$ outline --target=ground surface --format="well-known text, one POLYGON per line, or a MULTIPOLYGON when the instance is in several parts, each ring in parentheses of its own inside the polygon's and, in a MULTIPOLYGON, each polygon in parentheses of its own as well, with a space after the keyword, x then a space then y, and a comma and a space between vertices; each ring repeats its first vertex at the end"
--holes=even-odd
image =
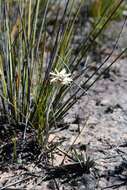
MULTIPOLYGON (((127 134, 127 60, 126 56, 116 62, 110 70, 108 74, 103 76, 88 93, 89 95, 81 99, 68 117, 71 121, 74 117, 75 113, 78 114, 81 119, 81 127, 83 127, 84 118, 88 117, 88 121, 86 122, 85 127, 80 137, 77 141, 77 143, 88 145, 87 153, 96 161, 99 173, 99 177, 97 181, 97 186, 93 187, 93 189, 107 189, 114 189, 114 188, 118 189, 123 190, 127 189, 127 134)), ((126 37, 127 27, 125 26, 119 42, 118 49, 126 48, 126 37)), ((70 128, 70 144, 73 140, 74 136, 74 130, 76 130, 76 125, 71 123, 70 128)), ((122 23, 118 23, 114 25, 114 27, 110 29, 111 35, 115 33, 116 34, 113 28, 120 28, 122 25, 122 23)), ((112 57, 109 62, 115 58, 117 51, 115 51, 112 57)), ((105 32, 109 32, 109 29, 105 32)))

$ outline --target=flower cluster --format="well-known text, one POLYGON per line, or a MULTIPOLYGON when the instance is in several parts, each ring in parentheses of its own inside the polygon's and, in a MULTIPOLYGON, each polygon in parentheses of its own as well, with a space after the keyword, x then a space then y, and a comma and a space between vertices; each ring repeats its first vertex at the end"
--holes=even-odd
POLYGON ((63 85, 67 85, 71 83, 72 81, 71 74, 66 72, 65 68, 64 70, 63 68, 60 72, 56 69, 55 68, 55 72, 50 72, 51 78, 51 83, 59 83, 63 85))

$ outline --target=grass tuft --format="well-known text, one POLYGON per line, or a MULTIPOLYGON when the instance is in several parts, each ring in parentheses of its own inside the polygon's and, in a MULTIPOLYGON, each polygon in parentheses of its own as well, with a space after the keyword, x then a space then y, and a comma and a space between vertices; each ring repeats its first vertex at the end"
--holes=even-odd
MULTIPOLYGON (((9 123, 19 127, 26 126, 22 129, 23 133, 23 139, 25 140, 26 136, 26 132, 30 127, 36 131, 36 137, 40 146, 43 147, 47 144, 50 129, 55 126, 64 118, 68 111, 93 85, 101 76, 101 75, 91 84, 87 86, 90 79, 94 77, 96 73, 92 74, 89 79, 84 80, 83 74, 84 75, 85 69, 75 76, 75 72, 78 68, 83 59, 86 59, 98 36, 100 36, 105 27, 111 20, 114 15, 121 5, 123 0, 118 1, 113 7, 111 6, 108 10, 104 10, 101 18, 94 27, 87 38, 87 40, 85 37, 75 50, 73 46, 74 38, 76 34, 76 29, 75 25, 78 20, 79 22, 80 9, 83 4, 83 0, 81 3, 77 3, 73 0, 67 0, 64 6, 61 2, 56 2, 55 6, 50 0, 37 0, 33 1, 19 0, 16 1, 0 0, 0 7, 1 11, 0 16, 0 66, 1 90, 0 94, 3 112, 8 122, 9 123), (69 92, 76 84, 77 90, 75 91, 68 97, 69 92), (56 14, 52 17, 53 6, 58 7, 56 14), (77 79, 81 79, 83 78, 78 85, 77 84, 77 79)), ((97 69, 99 71, 108 59, 97 69)), ((126 50, 125 50, 117 57, 119 58, 126 50)), ((116 58, 110 66, 117 60, 116 58)))

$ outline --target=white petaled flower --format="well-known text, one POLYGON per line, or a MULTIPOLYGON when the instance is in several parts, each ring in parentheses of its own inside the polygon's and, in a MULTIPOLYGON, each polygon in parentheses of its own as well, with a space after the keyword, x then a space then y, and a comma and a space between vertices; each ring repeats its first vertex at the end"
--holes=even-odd
POLYGON ((67 85, 71 83, 72 82, 71 73, 67 73, 65 69, 63 69, 59 72, 56 68, 55 71, 56 72, 50 72, 51 80, 50 82, 53 83, 59 83, 63 85, 67 85))

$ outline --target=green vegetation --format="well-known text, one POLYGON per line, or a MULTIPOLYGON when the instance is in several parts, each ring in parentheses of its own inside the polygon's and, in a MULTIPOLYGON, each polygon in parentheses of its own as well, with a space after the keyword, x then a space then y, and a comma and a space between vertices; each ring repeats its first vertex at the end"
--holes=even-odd
MULTIPOLYGON (((116 4, 120 2, 119 0, 93 0, 91 4, 91 15, 96 18, 100 17, 106 12, 104 11, 108 9, 108 12, 106 13, 110 12, 113 7, 117 5, 116 4)), ((115 12, 113 18, 111 19, 117 19, 122 18, 124 7, 125 9, 125 5, 123 3, 121 7, 120 5, 120 8, 115 12)))
MULTIPOLYGON (((81 83, 76 84, 77 79, 82 79, 84 72, 84 68, 79 74, 75 76, 75 71, 78 67, 80 63, 87 55, 95 41, 112 18, 122 3, 122 0, 117 2, 110 10, 106 10, 101 21, 93 29, 88 37, 83 40, 81 44, 77 48, 77 55, 73 47, 73 41, 76 30, 75 25, 77 19, 79 19, 79 14, 82 4, 76 4, 75 1, 67 1, 64 7, 59 8, 59 3, 57 3, 58 8, 57 13, 53 19, 49 16, 52 9, 52 3, 48 0, 28 0, 30 1, 22 0, 12 1, 4 0, 0 0, 1 13, 0 38, 0 67, 1 87, 1 91, 0 95, 2 103, 2 108, 5 118, 8 123, 13 124, 15 128, 23 129, 23 139, 26 139, 26 132, 28 128, 32 128, 35 132, 39 145, 43 147, 48 141, 49 132, 52 127, 57 127, 57 124, 64 118, 68 111, 92 86, 101 75, 91 83, 89 84, 90 81, 96 73, 96 72, 101 69, 105 62, 101 64, 97 71, 94 73, 87 79, 80 80, 81 83), (69 97, 68 95, 70 91, 75 85, 77 88, 69 97), (49 25, 52 25, 51 30, 49 33, 49 25)), ((16 140, 13 141, 14 147, 14 159, 16 156, 16 140)), ((98 15, 101 14, 99 8, 98 15)))

